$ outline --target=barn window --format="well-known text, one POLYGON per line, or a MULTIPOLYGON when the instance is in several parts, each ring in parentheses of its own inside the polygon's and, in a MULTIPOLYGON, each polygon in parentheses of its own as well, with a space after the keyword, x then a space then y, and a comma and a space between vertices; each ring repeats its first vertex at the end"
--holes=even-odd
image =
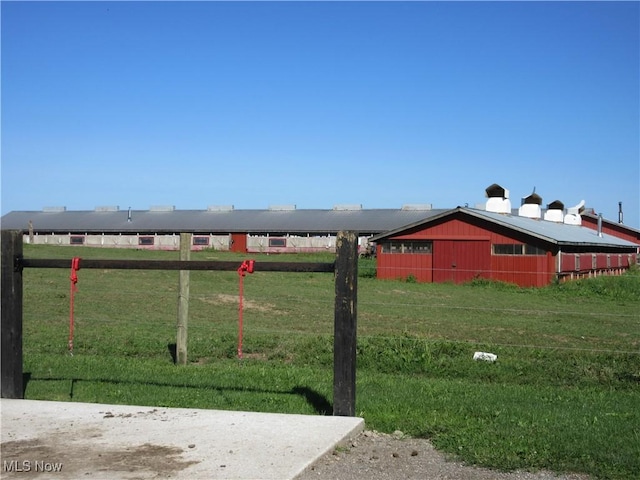
POLYGON ((382 244, 382 253, 403 254, 411 253, 414 254, 432 254, 432 241, 410 241, 392 240, 382 244))
POLYGON ((546 255, 546 250, 532 245, 525 245, 525 255, 546 255))
POLYGON ((532 245, 512 244, 493 244, 493 255, 545 255, 546 251, 543 249, 532 245))
POLYGON ((269 238, 269 247, 286 247, 286 238, 269 238))
POLYGON ((493 244, 493 255, 523 255, 523 249, 524 245, 518 244, 493 244))
POLYGON ((85 237, 83 236, 71 236, 70 239, 70 244, 73 245, 84 245, 85 241, 85 237))
POLYGON ((153 246, 155 243, 155 238, 152 236, 140 236, 138 239, 138 245, 143 246, 153 246))
POLYGON ((194 236, 192 241, 193 245, 198 246, 207 246, 210 244, 210 240, 209 236, 194 236))

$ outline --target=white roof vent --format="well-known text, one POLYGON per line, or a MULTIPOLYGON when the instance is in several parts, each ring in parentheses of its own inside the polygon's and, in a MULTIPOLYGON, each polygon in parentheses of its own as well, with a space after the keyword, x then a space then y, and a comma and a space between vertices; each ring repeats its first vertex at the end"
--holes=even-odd
POLYGON ((535 193, 535 186, 532 194, 522 199, 521 206, 519 207, 518 214, 519 216, 531 218, 536 219, 540 219, 542 216, 541 208, 542 198, 535 193))
POLYGON ((65 212, 66 210, 66 206, 45 206, 47 207, 43 207, 43 212, 48 213, 54 213, 65 212))
POLYGON ((270 211, 292 211, 296 210, 296 205, 294 204, 290 204, 292 205, 270 205, 268 209, 270 211))
POLYGON ((547 205, 547 209, 544 214, 544 220, 554 222, 563 223, 564 219, 564 205, 560 200, 556 200, 547 205))
POLYGON ((333 206, 333 210, 336 211, 356 211, 361 210, 363 209, 362 204, 338 204, 333 206))
POLYGON ((497 184, 493 184, 485 189, 486 195, 488 198, 485 209, 489 212, 502 213, 511 213, 511 203, 509 199, 509 191, 497 184))
POLYGON ((432 210, 432 204, 403 204, 401 210, 406 211, 417 211, 428 210, 432 210))
POLYGON ((524 204, 519 207, 518 215, 522 217, 526 217, 534 219, 540 219, 542 216, 541 208, 540 205, 532 204, 524 204))
POLYGON ((98 206, 94 208, 96 212, 115 212, 119 211, 119 206, 98 206))
POLYGON ((175 206, 159 205, 155 205, 157 206, 151 206, 149 210, 152 212, 171 212, 175 210, 175 206))
POLYGON ((233 211, 234 209, 234 205, 211 205, 207 207, 207 211, 212 212, 226 212, 233 211))
POLYGON ((564 218, 564 223, 571 225, 581 225, 581 214, 584 209, 585 202, 583 199, 579 204, 573 207, 567 209, 567 213, 564 218))

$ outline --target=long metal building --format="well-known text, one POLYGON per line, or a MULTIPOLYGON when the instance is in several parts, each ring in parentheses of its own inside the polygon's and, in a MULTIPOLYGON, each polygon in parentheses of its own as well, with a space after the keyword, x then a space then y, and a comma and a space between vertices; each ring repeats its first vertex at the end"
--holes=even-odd
POLYGON ((179 248, 179 233, 184 232, 192 233, 192 250, 198 250, 207 248, 240 252, 288 253, 321 251, 335 249, 335 235, 341 230, 359 231, 359 243, 363 251, 367 248, 369 237, 434 215, 443 210, 433 210, 429 204, 405 205, 398 209, 364 209, 359 205, 337 205, 330 209, 298 209, 293 206, 273 206, 266 209, 236 209, 231 206, 213 206, 203 210, 178 210, 173 207, 152 207, 148 210, 121 209, 117 207, 99 207, 91 211, 70 211, 63 207, 49 207, 39 211, 12 211, 1 218, 2 229, 16 229, 24 232, 25 243, 106 247, 173 250, 179 248))

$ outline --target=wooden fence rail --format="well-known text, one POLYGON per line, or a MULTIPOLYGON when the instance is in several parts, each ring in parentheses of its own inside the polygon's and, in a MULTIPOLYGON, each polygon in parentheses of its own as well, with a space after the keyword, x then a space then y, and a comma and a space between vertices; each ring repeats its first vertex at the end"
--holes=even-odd
MULTIPOLYGON (((254 262, 254 272, 333 272, 335 276, 334 346, 334 402, 333 415, 355 416, 356 331, 357 327, 357 243, 358 237, 356 232, 339 232, 337 238, 336 261, 331 263, 286 262, 254 262)), ((0 395, 4 398, 24 398, 22 344, 23 268, 71 268, 71 259, 36 259, 23 257, 23 232, 2 230, 1 250, 1 364, 0 395)), ((81 259, 79 269, 193 270, 220 271, 236 271, 240 263, 231 261, 143 260, 81 259)))
MULTIPOLYGON (((129 260, 107 259, 82 259, 80 263, 80 269, 108 269, 149 270, 194 270, 217 271, 235 271, 240 266, 238 261, 209 261, 187 260, 129 260)), ((335 263, 277 262, 255 262, 254 272, 335 272, 335 263)), ((72 259, 32 259, 19 257, 15 259, 15 267, 19 269, 28 268, 70 268, 72 259)))

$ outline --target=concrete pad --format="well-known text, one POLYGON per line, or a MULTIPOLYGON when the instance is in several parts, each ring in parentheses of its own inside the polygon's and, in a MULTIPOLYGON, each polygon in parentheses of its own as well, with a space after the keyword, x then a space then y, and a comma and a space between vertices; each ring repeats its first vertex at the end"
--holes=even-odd
POLYGON ((115 480, 161 478, 186 479, 292 479, 338 444, 356 435, 364 429, 364 422, 362 418, 280 414, 139 406, 92 404, 70 402, 0 399, 1 429, 2 479, 53 478, 62 480, 84 478, 115 480))

